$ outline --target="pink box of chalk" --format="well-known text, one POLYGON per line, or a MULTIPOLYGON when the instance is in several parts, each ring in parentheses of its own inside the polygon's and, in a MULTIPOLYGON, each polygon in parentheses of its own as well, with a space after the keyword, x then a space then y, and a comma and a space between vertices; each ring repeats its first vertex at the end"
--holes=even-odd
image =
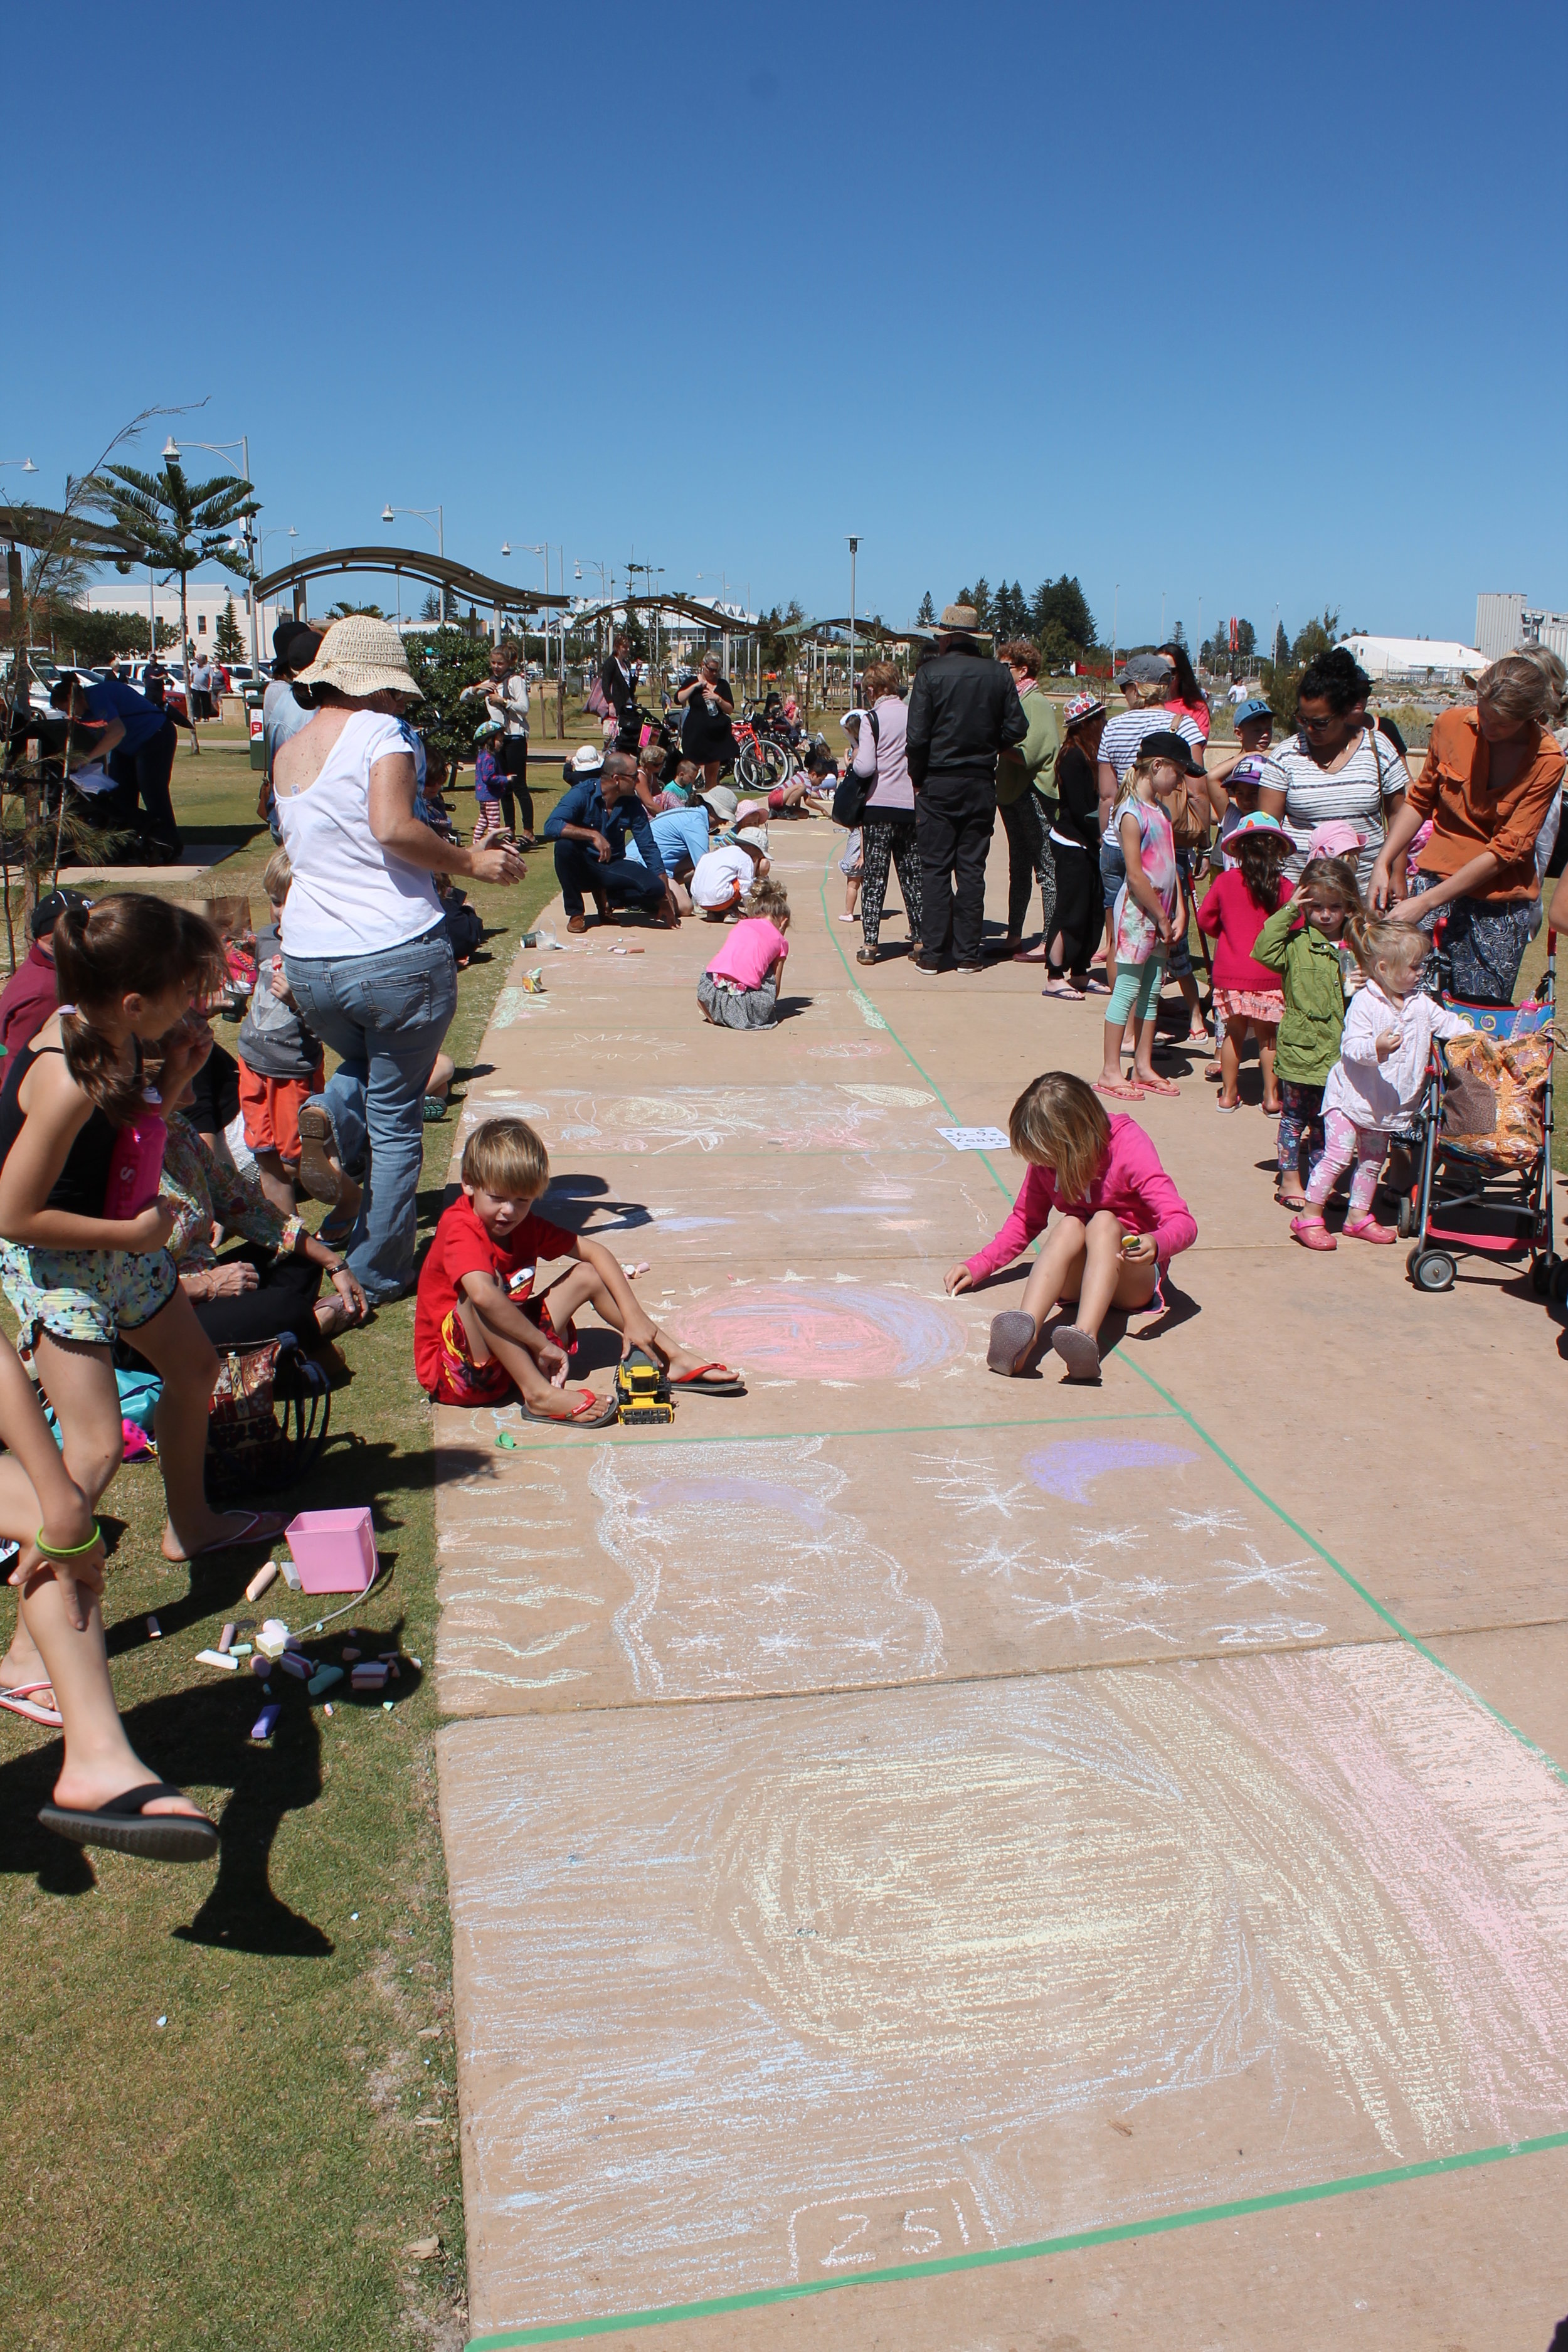
POLYGON ((371 1510, 366 1507, 300 1512, 285 1530, 285 1535, 304 1591, 314 1594, 363 1591, 375 1579, 376 1558, 371 1510))

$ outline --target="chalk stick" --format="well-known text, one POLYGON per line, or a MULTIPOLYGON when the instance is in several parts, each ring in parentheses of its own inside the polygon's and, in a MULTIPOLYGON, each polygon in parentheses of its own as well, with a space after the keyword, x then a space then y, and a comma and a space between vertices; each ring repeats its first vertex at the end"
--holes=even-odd
POLYGON ((352 1664, 361 1658, 362 1653, 359 1648, 351 1644, 345 1644, 341 1652, 342 1658, 346 1664, 352 1664))
POLYGON ((216 1647, 220 1652, 227 1654, 231 1649, 236 1637, 237 1628, 233 1622, 226 1622, 222 1628, 216 1647))
POLYGON ((253 1644, 247 1641, 235 1643, 231 1645, 229 1654, 237 1658, 247 1657, 253 1654, 253 1644))
POLYGON ((146 1626, 149 1637, 155 1640, 162 1638, 162 1628, 155 1614, 149 1613, 146 1619, 146 1626))
POLYGON ((297 1680, 307 1681, 313 1670, 310 1662, 296 1654, 286 1652, 278 1662, 279 1669, 297 1680))
POLYGON ((270 1739, 281 1711, 280 1706, 274 1702, 264 1706, 252 1728, 250 1737, 253 1741, 263 1742, 270 1739))
POLYGON ((237 1661, 231 1655, 224 1652, 208 1648, 196 1653, 197 1662, 224 1671, 237 1672, 237 1661))
POLYGON ((251 1656, 250 1668, 253 1674, 264 1679, 269 1675, 273 1662, 263 1654, 257 1652, 251 1656))
POLYGON ((333 1715, 333 1708, 331 1703, 327 1702, 324 1706, 324 1714, 330 1717, 333 1715))
POLYGON ((335 1665, 327 1664, 321 1665, 310 1678, 307 1685, 309 1696, 318 1697, 343 1678, 343 1669, 335 1665))
POLYGON ((278 1563, 269 1559, 257 1572, 246 1588, 246 1598, 250 1601, 257 1601, 277 1579, 279 1573, 278 1563))
POLYGON ((289 1628, 284 1622, 270 1618, 264 1622, 258 1633, 256 1646, 263 1654, 272 1659, 279 1657, 290 1641, 289 1628))
POLYGON ((278 1563, 279 1570, 286 1583, 291 1591, 298 1591, 301 1589, 300 1577, 297 1567, 290 1558, 286 1557, 278 1563))

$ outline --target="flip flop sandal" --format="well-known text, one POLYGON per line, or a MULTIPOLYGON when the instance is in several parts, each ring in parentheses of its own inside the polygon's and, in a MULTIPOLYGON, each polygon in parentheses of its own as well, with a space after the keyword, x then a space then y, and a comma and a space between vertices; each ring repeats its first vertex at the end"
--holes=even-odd
POLYGON ((148 1814, 142 1810, 151 1799, 184 1795, 183 1790, 169 1783, 151 1782, 133 1787, 93 1811, 45 1805, 37 1815, 42 1827, 80 1845, 99 1846, 142 1858, 174 1863, 206 1861, 216 1853, 219 1842, 216 1827, 205 1815, 148 1814))
POLYGON ((1289 1194, 1277 1190, 1273 1197, 1277 1205, 1283 1206, 1299 1214, 1305 1210, 1307 1204, 1304 1194, 1289 1194))
POLYGON ((525 1398, 521 1404, 526 1419, 560 1427, 593 1428, 607 1425, 619 1416, 619 1398, 613 1391, 607 1400, 600 1400, 590 1388, 581 1390, 583 1402, 570 1415, 563 1416, 538 1411, 525 1398))
POLYGON ((1110 996, 1113 992, 1110 985, 1102 980, 1096 979, 1091 977, 1086 983, 1085 994, 1089 995, 1100 996, 1110 996))
POLYGON ((1266 1118, 1276 1119, 1282 1116, 1283 1105, 1270 1106, 1265 1103, 1261 1106, 1263 1114, 1266 1118))
POLYGON ((1011 960, 1021 963, 1040 965, 1047 962, 1047 957, 1044 949, 1025 950, 1021 948, 1012 952, 1011 960))
POLYGON ((283 1536, 289 1522, 287 1514, 280 1512, 265 1512, 258 1510, 247 1514, 244 1527, 236 1533, 216 1538, 171 1564, 186 1564, 190 1560, 234 1549, 248 1543, 271 1543, 283 1536))
MULTIPOLYGON (((1085 992, 1068 985, 1047 985, 1041 991, 1042 996, 1074 1002, 1083 1002, 1085 992)), ((1024 959, 1014 959, 1020 961, 1024 959)))
POLYGON ((1052 1347, 1063 1361, 1071 1379, 1084 1381, 1099 1380, 1100 1372, 1100 1354, 1096 1338, 1075 1325, 1058 1326, 1052 1335, 1052 1347))
POLYGON ((1218 1111, 1225 1114, 1230 1114, 1237 1112, 1241 1107, 1240 1102, 1226 1103, 1222 1099, 1216 1098, 1215 1107, 1218 1111))
POLYGON ((1020 1359, 1036 1339, 1037 1327, 1032 1317, 1020 1310, 1009 1310, 997 1315, 991 1322, 987 1349, 987 1366, 992 1371, 1009 1376, 1014 1374, 1020 1359))
POLYGON ((1180 1096, 1180 1087, 1175 1084, 1160 1077, 1144 1076, 1138 1080, 1138 1084, 1145 1093, 1152 1092, 1159 1096, 1176 1097, 1180 1096))
POLYGON ((1121 1100, 1141 1100, 1144 1098, 1142 1087, 1127 1084, 1112 1084, 1095 1080, 1092 1090, 1105 1097, 1121 1100))
POLYGON ((708 1394, 725 1397, 739 1396, 747 1393, 743 1381, 721 1363, 707 1363, 682 1376, 668 1375, 668 1385, 672 1392, 708 1394), (719 1373, 719 1380, 708 1380, 708 1373, 719 1373))
POLYGON ((58 1709, 39 1704, 30 1696, 36 1692, 52 1690, 52 1686, 46 1679, 0 1690, 0 1706, 32 1722, 52 1728, 63 1727, 63 1717, 58 1709))

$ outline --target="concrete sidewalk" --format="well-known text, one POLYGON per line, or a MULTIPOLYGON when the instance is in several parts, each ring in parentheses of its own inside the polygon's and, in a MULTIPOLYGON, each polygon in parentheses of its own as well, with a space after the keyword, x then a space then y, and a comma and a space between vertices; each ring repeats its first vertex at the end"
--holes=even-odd
MULTIPOLYGON (((1257 1108, 1220 1119, 1195 1060, 1180 1097, 1135 1107, 1200 1224, 1158 1318, 1135 1318, 1095 1390, 985 1371, 985 1332, 1023 1274, 948 1300, 942 1273, 997 1228, 1022 1172, 1007 1155, 953 1150, 941 1129, 994 1124, 1041 1068, 1098 1069, 1100 1007, 1042 1001, 1037 967, 926 979, 901 958, 856 970, 831 828, 805 823, 773 834, 795 912, 784 1021, 762 1036, 708 1029, 694 992, 715 929, 595 930, 542 961, 549 994, 504 992, 463 1122, 513 1109, 539 1127, 552 1157, 548 1214, 610 1242, 684 1342, 746 1370, 745 1399, 683 1398, 669 1433, 553 1431, 505 1412, 440 1413, 441 1790, 452 1893, 471 2308, 476 2342, 563 2340, 597 2322, 652 2345, 1098 2345, 1150 2333, 1173 2345, 1544 2347, 1568 2301, 1553 2240, 1568 2175, 1568 1711, 1562 1543, 1536 1538, 1544 1504, 1560 1506, 1561 1330, 1518 1276, 1466 1265, 1452 1294, 1418 1295, 1396 1249, 1302 1253, 1270 1200, 1274 1130, 1257 1108)), ((616 1346, 586 1330, 578 1364, 603 1388, 616 1346)))

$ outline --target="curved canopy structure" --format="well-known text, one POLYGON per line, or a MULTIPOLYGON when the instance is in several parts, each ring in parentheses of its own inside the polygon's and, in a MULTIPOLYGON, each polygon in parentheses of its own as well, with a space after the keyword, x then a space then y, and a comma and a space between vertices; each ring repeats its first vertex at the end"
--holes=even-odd
POLYGON ((523 613, 567 607, 571 600, 564 595, 513 587, 450 560, 421 551, 376 544, 325 551, 301 556, 255 581, 254 592, 258 602, 273 599, 290 588, 298 592, 311 579, 344 572, 405 574, 444 588, 477 605, 489 605, 499 614, 510 611, 523 613))
POLYGON ((150 560, 144 545, 112 526, 91 522, 78 516, 25 503, 12 503, 0 499, 0 541, 36 550, 69 546, 79 549, 83 554, 105 560, 142 563, 150 560))

